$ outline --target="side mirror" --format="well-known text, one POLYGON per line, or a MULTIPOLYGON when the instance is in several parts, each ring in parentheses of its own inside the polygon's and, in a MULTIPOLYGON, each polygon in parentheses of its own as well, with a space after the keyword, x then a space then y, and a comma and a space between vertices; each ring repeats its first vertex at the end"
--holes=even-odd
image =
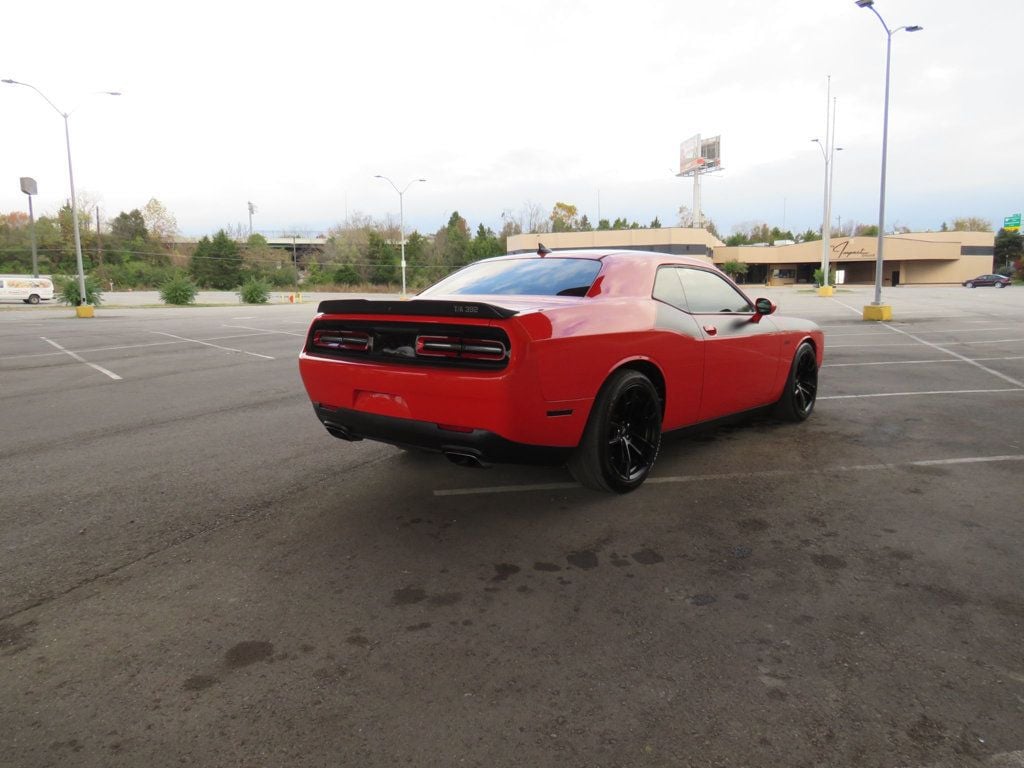
POLYGON ((777 308, 776 304, 769 299, 765 298, 759 298, 755 300, 755 313, 751 318, 751 322, 758 323, 763 315, 764 316, 773 314, 777 308))

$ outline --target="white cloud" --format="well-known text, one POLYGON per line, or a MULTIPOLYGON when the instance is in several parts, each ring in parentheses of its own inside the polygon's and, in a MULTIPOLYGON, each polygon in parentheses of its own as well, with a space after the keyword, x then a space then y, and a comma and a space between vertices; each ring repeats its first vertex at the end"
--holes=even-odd
MULTIPOLYGON (((800 229, 819 226, 823 162, 810 138, 824 134, 825 74, 838 101, 837 215, 868 222, 876 216, 885 36, 874 15, 843 0, 739 1, 696 4, 651 0, 633 2, 508 2, 178 3, 159 6, 99 1, 95 3, 20 4, 7 9, 0 75, 34 83, 64 109, 88 97, 70 121, 77 184, 99 196, 111 215, 161 198, 187 233, 203 233, 247 218, 246 201, 257 203, 256 227, 323 229, 356 209, 376 216, 397 215, 397 196, 375 173, 403 181, 427 177, 405 197, 409 224, 432 231, 456 208, 474 224, 500 225, 500 211, 567 199, 596 220, 599 193, 602 215, 668 223, 690 196, 690 184, 671 176, 680 141, 693 133, 722 134, 725 171, 705 183, 704 208, 724 231, 737 222, 763 218, 800 229), (121 98, 87 95, 107 88, 125 91, 121 98)), ((1013 90, 1019 69, 1015 36, 1024 15, 1016 2, 993 0, 968 9, 952 0, 878 0, 876 6, 893 26, 917 22, 926 30, 894 36, 888 219, 923 228, 965 213, 997 220, 1021 207, 1019 133, 1023 109, 1013 90)), ((1 86, 0 102, 0 211, 25 208, 16 177, 31 174, 40 182, 39 209, 55 209, 68 194, 62 119, 24 87, 1 86)))

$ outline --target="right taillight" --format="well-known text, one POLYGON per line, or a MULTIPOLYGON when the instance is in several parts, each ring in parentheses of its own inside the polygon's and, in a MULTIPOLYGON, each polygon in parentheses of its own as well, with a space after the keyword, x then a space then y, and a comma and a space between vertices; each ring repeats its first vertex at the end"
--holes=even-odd
POLYGON ((313 346, 327 349, 353 351, 369 351, 372 346, 372 339, 368 333, 359 331, 319 329, 314 331, 312 341, 313 346))
POLYGON ((430 336, 422 335, 417 337, 415 349, 417 356, 452 358, 470 360, 503 361, 507 355, 507 349, 504 343, 498 340, 469 338, 454 336, 430 336))

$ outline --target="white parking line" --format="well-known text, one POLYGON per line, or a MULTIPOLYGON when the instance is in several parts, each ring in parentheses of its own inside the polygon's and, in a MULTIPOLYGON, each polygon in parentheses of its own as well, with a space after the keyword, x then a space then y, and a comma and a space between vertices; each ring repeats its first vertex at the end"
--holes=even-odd
MULTIPOLYGON (((931 360, 878 361, 870 362, 846 363, 836 363, 824 364, 821 368, 831 368, 873 366, 907 365, 916 364, 960 364, 966 361, 954 359, 935 359, 931 360)), ((1013 356, 1009 357, 979 358, 973 358, 973 362, 990 361, 1003 361, 1024 360, 1024 356, 1013 356)))
POLYGON ((222 346, 199 340, 187 338, 164 332, 154 331, 149 331, 152 333, 166 336, 183 341, 191 342, 230 352, 237 352, 265 359, 274 360, 275 358, 270 356, 239 349, 222 346))
POLYGON ((222 327, 243 329, 256 331, 260 331, 266 334, 280 334, 301 337, 305 337, 306 334, 302 333, 291 332, 285 331, 264 329, 240 325, 232 325, 222 324, 222 327))
MULTIPOLYGON (((730 481, 779 477, 817 475, 827 475, 844 472, 897 470, 915 467, 1024 461, 1024 454, 1003 455, 923 460, 898 463, 882 463, 858 465, 841 465, 824 468, 803 468, 791 470, 773 470, 660 477, 651 477, 646 480, 647 485, 658 484, 730 481)), ((434 490, 432 495, 441 497, 494 494, 544 490, 563 490, 583 487, 576 483, 565 482, 527 485, 511 485, 471 488, 434 490)))
POLYGON ((77 361, 86 365, 114 380, 122 380, 122 377, 96 364, 87 361, 74 352, 66 349, 56 342, 45 337, 40 337, 46 342, 77 361))
POLYGON ((900 397, 963 394, 997 393, 1014 392, 1024 392, 1024 387, 1019 388, 987 389, 947 390, 925 391, 915 391, 883 393, 819 396, 817 400, 861 399, 866 398, 900 397))
MULTIPOLYGON (((894 327, 887 324, 882 324, 896 332, 906 336, 925 345, 968 363, 992 375, 1018 387, 1024 388, 1024 383, 1014 378, 983 365, 954 351, 947 349, 943 346, 920 338, 908 332, 894 327)), ((979 342, 982 343, 998 343, 996 342, 979 342)), ((980 343, 978 342, 962 342, 965 343, 980 343)))

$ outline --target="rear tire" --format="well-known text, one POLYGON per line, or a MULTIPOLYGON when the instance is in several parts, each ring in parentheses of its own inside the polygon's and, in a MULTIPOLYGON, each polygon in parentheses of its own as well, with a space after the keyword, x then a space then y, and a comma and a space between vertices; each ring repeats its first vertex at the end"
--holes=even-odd
POLYGON ((783 393, 775 407, 776 415, 786 421, 799 422, 806 420, 813 411, 816 400, 818 379, 818 368, 815 350, 810 343, 804 342, 798 348, 794 356, 783 393))
POLYGON ((40 297, 35 294, 31 294, 27 300, 27 303, 33 305, 38 305, 40 302, 40 297))
POLYGON ((1000 282, 996 282, 994 286, 998 288, 1002 288, 1006 287, 1006 283, 1000 282))
POLYGON ((627 493, 639 487, 647 477, 657 457, 661 440, 661 402, 657 391, 649 379, 637 370, 621 369, 611 375, 602 387, 595 401, 580 443, 568 462, 569 469, 577 481, 591 489, 608 492, 627 493))

